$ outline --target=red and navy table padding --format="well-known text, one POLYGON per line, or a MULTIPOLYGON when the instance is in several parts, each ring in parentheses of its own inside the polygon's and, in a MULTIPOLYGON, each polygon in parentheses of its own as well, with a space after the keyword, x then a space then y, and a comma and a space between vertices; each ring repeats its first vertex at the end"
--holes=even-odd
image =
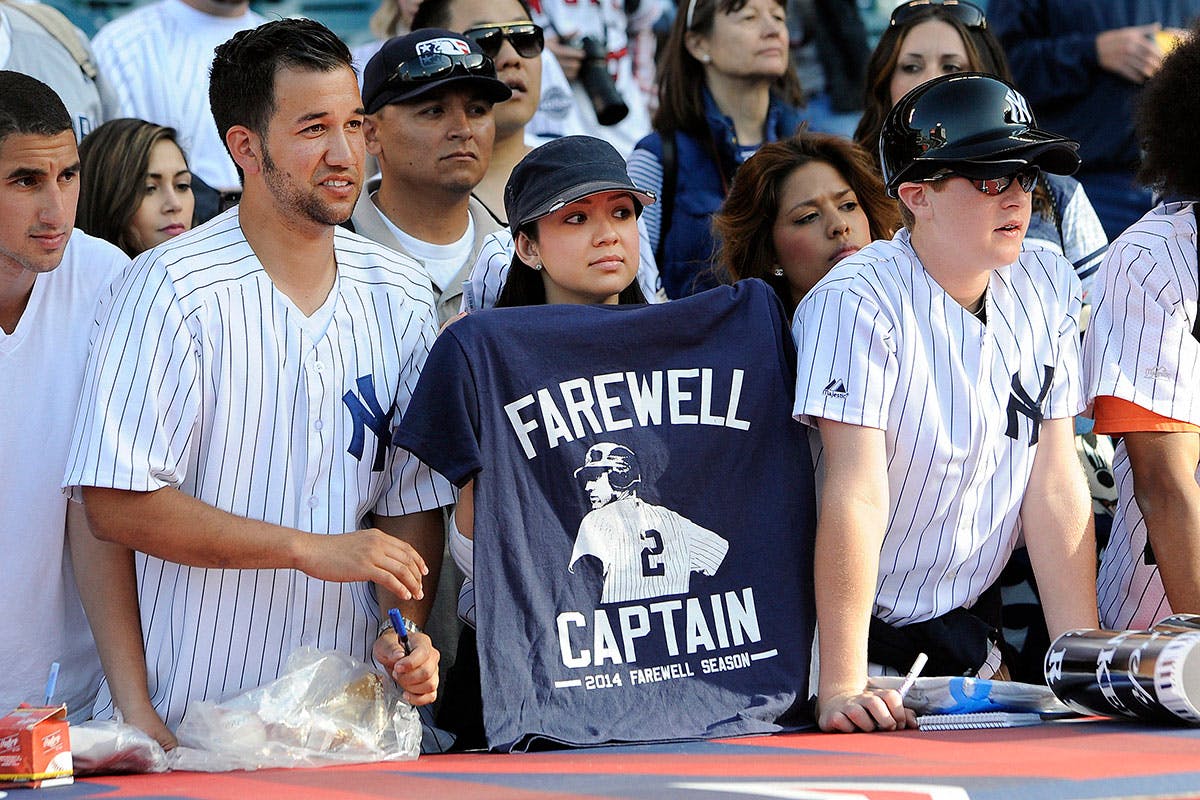
MULTIPOLYGON (((324 768, 207 774, 185 772, 78 779, 74 785, 37 791, 32 794, 52 793, 54 800, 129 798, 165 800, 260 800, 404 798, 514 800, 591 800, 610 797, 664 800, 735 798, 789 798, 807 800, 1097 800, 1104 798, 1200 798, 1200 730, 1089 720, 1014 729, 843 735, 808 733, 660 745, 626 746, 529 754, 424 755, 419 760, 324 768)), ((13 789, 11 800, 34 795, 13 789)))

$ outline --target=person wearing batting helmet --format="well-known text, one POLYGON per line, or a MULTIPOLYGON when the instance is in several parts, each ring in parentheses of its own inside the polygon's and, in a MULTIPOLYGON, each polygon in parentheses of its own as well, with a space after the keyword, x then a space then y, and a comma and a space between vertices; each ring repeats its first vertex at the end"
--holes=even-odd
POLYGON ((799 357, 795 415, 820 431, 825 472, 818 516, 815 569, 820 655, 817 722, 824 731, 889 730, 916 724, 897 691, 868 688, 867 674, 903 673, 921 651, 931 656, 926 674, 1003 676, 997 579, 1023 532, 1038 578, 1050 634, 1097 625, 1093 542, 1087 489, 1073 447, 1073 416, 1082 410, 1079 373, 1080 284, 1069 263, 1050 251, 1022 245, 1032 214, 1030 193, 1040 170, 1067 175, 1079 166, 1076 143, 1039 128, 1023 96, 1007 82, 977 73, 958 73, 933 79, 904 95, 885 119, 879 144, 885 187, 900 203, 905 227, 889 241, 877 241, 840 263, 800 302, 793 326, 799 357))

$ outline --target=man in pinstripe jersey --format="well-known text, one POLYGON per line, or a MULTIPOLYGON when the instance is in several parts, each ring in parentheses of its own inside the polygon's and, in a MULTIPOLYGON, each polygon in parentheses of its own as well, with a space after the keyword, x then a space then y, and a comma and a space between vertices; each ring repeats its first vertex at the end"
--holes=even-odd
POLYGON ((379 628, 382 611, 397 604, 408 618, 422 624, 436 583, 443 538, 439 509, 452 501, 449 484, 389 444, 436 331, 432 285, 415 262, 335 226, 348 218, 360 191, 364 153, 361 100, 346 46, 319 23, 286 18, 237 35, 218 48, 210 77, 214 118, 243 177, 243 202, 179 239, 144 254, 118 287, 92 352, 66 485, 81 491, 97 535, 137 548, 140 605, 153 703, 170 727, 178 725, 189 703, 266 683, 280 674, 291 651, 303 645, 379 659, 416 705, 436 697, 438 655, 426 635, 412 633, 413 652, 405 658, 394 631, 379 628))
POLYGON ((1121 436, 1113 463, 1119 498, 1109 541, 1103 555, 1097 583, 1102 624, 1118 629, 1147 628, 1173 612, 1200 612, 1200 396, 1197 392, 1197 375, 1200 370, 1200 339, 1196 201, 1200 196, 1200 157, 1189 134, 1200 119, 1200 99, 1192 88, 1200 63, 1200 43, 1194 35, 1164 61, 1161 71, 1146 85, 1138 118, 1138 139, 1144 150, 1140 179, 1162 195, 1176 201, 1159 204, 1117 238, 1100 270, 1101 294, 1084 347, 1085 373, 1098 431, 1121 436))
POLYGON ((820 652, 818 722, 825 731, 888 730, 915 724, 897 691, 867 688, 870 665, 908 669, 896 653, 912 643, 931 657, 927 674, 1002 674, 994 616, 983 606, 1021 534, 1032 557, 1050 633, 1096 625, 1094 554, 1087 490, 1073 447, 1073 416, 1081 410, 1078 355, 1080 284, 1067 261, 1049 251, 1022 247, 1037 169, 1067 174, 1079 166, 1074 142, 1039 130, 1022 97, 1003 81, 976 74, 937 77, 903 97, 885 120, 880 148, 888 192, 899 197, 906 226, 890 241, 873 243, 832 270, 801 302, 793 325, 799 352, 796 414, 821 432, 824 471, 814 563, 820 652))

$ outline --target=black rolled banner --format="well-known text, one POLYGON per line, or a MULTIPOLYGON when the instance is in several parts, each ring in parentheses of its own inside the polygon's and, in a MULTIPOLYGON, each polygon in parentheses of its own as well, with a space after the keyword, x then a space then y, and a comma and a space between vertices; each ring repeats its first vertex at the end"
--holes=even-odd
POLYGON ((1048 685, 1058 698, 1074 709, 1084 714, 1117 715, 1158 722, 1200 724, 1200 617, 1185 619, 1189 614, 1166 619, 1150 631, 1073 630, 1061 635, 1050 645, 1045 662, 1045 674, 1048 685))

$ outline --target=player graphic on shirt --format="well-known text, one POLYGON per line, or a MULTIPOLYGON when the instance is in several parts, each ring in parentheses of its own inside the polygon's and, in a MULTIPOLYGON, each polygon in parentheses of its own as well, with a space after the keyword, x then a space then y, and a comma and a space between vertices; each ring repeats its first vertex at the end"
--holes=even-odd
POLYGON ((627 447, 613 443, 598 443, 589 448, 584 463, 573 475, 587 494, 593 509, 582 519, 568 568, 572 572, 577 561, 590 554, 601 561, 605 578, 600 603, 614 603, 687 593, 692 572, 714 575, 728 551, 728 542, 717 534, 692 522, 674 511, 645 502, 637 494, 642 475, 635 454, 627 447))

